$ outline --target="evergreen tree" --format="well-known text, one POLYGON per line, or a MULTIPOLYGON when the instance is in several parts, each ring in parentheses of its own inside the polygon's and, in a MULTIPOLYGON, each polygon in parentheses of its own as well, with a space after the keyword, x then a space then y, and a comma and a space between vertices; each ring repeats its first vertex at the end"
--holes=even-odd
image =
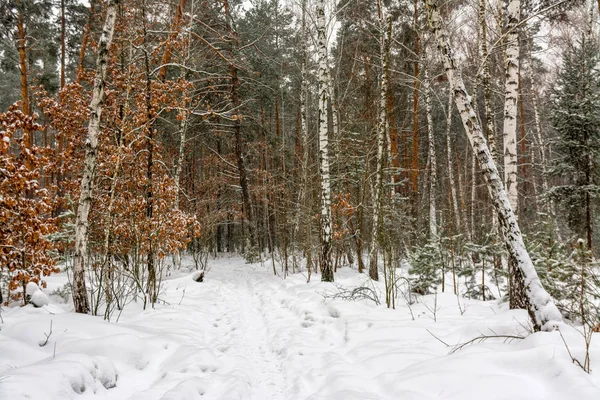
POLYGON ((600 192, 599 180, 600 174, 599 168, 600 154, 600 56, 598 44, 595 40, 582 36, 577 43, 566 51, 563 58, 563 65, 558 75, 557 82, 553 91, 552 112, 551 123, 557 135, 553 142, 553 147, 559 155, 550 171, 554 175, 559 176, 562 184, 550 189, 549 194, 564 211, 567 219, 567 224, 575 234, 586 238, 588 250, 592 250, 593 212, 595 199, 600 192))

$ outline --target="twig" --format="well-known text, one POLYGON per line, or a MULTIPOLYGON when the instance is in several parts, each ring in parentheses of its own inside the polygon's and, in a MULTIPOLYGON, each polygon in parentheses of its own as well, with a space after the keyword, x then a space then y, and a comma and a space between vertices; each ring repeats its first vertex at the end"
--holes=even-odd
POLYGON ((182 296, 178 304, 179 305, 181 305, 182 302, 186 292, 187 285, 186 285, 183 290, 182 296))
POLYGON ((576 364, 585 371, 587 372, 586 370, 579 360, 574 357, 570 351, 570 349, 561 331, 559 329, 559 332, 560 336, 571 359, 573 364, 576 364))
POLYGON ((447 347, 450 347, 450 345, 445 342, 435 335, 428 329, 425 330, 432 336, 443 344, 447 347))
POLYGON ((526 338, 524 336, 508 335, 482 335, 468 341, 464 343, 458 344, 451 350, 449 354, 452 354, 460 350, 469 345, 477 342, 480 343, 488 339, 493 338, 504 338, 505 340, 524 339, 526 338))
POLYGON ((46 338, 44 342, 39 344, 40 347, 43 347, 48 344, 48 342, 53 332, 52 329, 53 324, 53 320, 51 320, 50 325, 50 329, 48 334, 47 335, 44 331, 44 336, 45 334, 46 338))

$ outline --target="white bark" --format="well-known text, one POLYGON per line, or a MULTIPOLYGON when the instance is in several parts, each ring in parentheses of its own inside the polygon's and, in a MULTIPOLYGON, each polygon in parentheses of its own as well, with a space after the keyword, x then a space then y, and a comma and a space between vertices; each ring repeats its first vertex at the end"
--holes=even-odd
POLYGON ((85 145, 86 150, 76 218, 75 237, 75 247, 73 273, 73 299, 75 311, 79 313, 87 313, 89 309, 85 279, 85 265, 88 254, 88 220, 92 198, 97 159, 98 138, 100 131, 100 123, 102 108, 105 97, 105 91, 109 51, 113 36, 119 0, 110 0, 108 4, 106 18, 98 45, 96 66, 96 73, 90 106, 90 119, 88 127, 88 133, 85 145))
POLYGON ((562 318, 552 299, 543 287, 526 249, 517 220, 511 206, 507 193, 499 176, 498 171, 490 152, 468 95, 462 78, 456 69, 454 57, 447 35, 443 29, 441 17, 437 9, 437 0, 426 0, 430 27, 437 39, 437 44, 443 58, 444 65, 450 84, 453 89, 455 102, 461 116, 466 133, 474 151, 485 179, 488 190, 499 218, 500 225, 504 231, 507 249, 511 255, 516 260, 519 277, 525 288, 527 304, 527 308, 535 329, 552 330, 562 318))
POLYGON ((424 79, 423 83, 426 106, 426 114, 428 126, 428 154, 429 176, 429 228, 430 240, 436 242, 438 238, 436 211, 435 191, 437 184, 437 166, 435 150, 434 131, 432 109, 432 103, 431 82, 429 81, 428 66, 424 64, 424 79))
POLYGON ((319 67, 318 77, 319 131, 319 152, 321 187, 321 264, 322 280, 327 281, 333 281, 333 272, 331 256, 332 226, 331 207, 331 190, 329 156, 329 139, 327 103, 328 99, 328 77, 329 79, 327 56, 326 30, 325 17, 324 0, 317 0, 316 4, 317 22, 317 40, 319 67))
POLYGON ((516 216, 518 217, 517 154, 517 120, 518 86, 519 56, 518 26, 520 17, 520 0, 510 0, 507 11, 507 20, 505 73, 506 77, 505 86, 504 120, 503 131, 504 155, 504 178, 511 206, 516 216))
POLYGON ((174 206, 175 210, 180 210, 180 204, 181 176, 182 168, 185 156, 185 147, 187 127, 188 116, 186 110, 182 110, 184 114, 180 123, 180 140, 178 156, 177 163, 174 173, 174 179, 176 187, 174 206))
POLYGON ((383 11, 380 7, 380 55, 381 63, 379 95, 379 109, 377 127, 377 147, 376 170, 376 180, 373 195, 373 209, 372 244, 370 254, 370 261, 369 274, 372 279, 378 280, 378 268, 377 263, 379 250, 381 246, 381 241, 383 217, 383 196, 385 160, 386 119, 387 103, 387 87, 388 85, 386 72, 389 62, 389 58, 388 45, 386 37, 386 28, 385 19, 383 16, 383 11))

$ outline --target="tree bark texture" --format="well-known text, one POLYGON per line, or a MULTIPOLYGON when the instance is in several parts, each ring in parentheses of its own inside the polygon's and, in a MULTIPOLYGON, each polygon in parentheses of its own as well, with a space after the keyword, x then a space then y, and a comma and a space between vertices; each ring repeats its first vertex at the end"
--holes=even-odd
POLYGON ((320 217, 321 253, 320 262, 322 277, 322 281, 334 281, 331 251, 332 243, 331 190, 329 156, 329 144, 328 111, 327 103, 328 99, 328 68, 324 0, 317 0, 316 4, 317 24, 317 45, 319 66, 318 77, 318 82, 319 144, 319 155, 321 186, 321 219, 320 217))

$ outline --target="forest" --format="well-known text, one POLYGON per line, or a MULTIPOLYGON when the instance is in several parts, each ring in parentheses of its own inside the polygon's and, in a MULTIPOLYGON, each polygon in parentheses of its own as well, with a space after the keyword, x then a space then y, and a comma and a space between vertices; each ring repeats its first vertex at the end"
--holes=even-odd
MULTIPOLYGON (((434 321, 438 295, 451 295, 462 312, 461 301, 493 302, 509 310, 523 310, 529 331, 563 332, 565 323, 579 331, 585 351, 568 359, 589 374, 592 370, 593 338, 600 330, 600 0, 88 0, 1 0, 0 9, 0 302, 5 311, 29 304, 48 307, 49 300, 60 297, 71 311, 114 322, 134 303, 145 313, 161 306, 172 275, 191 273, 199 286, 209 283, 224 257, 240 257, 248 266, 261 265, 281 281, 326 282, 337 289, 336 300, 372 301, 387 309, 407 307, 435 297, 434 321), (355 288, 342 287, 338 280, 362 279, 355 288), (66 282, 51 292, 46 284, 64 276, 66 282)), ((262 288, 263 282, 245 270, 245 279, 262 288)))

